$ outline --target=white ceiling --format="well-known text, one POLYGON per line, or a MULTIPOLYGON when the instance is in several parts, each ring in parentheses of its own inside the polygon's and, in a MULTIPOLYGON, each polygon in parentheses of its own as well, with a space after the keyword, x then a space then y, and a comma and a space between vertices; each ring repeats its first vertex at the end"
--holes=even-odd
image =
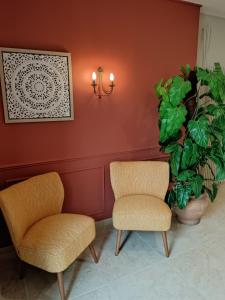
POLYGON ((225 18, 225 0, 187 0, 187 2, 190 2, 200 4, 202 5, 201 12, 201 13, 205 14, 212 15, 225 18))

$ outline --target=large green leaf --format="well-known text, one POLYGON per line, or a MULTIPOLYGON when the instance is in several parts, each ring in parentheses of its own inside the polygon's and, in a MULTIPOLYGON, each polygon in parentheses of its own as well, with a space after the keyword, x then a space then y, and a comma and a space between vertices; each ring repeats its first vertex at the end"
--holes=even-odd
POLYGON ((178 146, 178 144, 174 142, 170 144, 169 144, 164 148, 164 152, 167 153, 171 153, 177 150, 178 146))
POLYGON ((187 113, 186 107, 182 104, 176 107, 173 107, 169 102, 163 101, 162 102, 160 106, 160 142, 162 143, 166 141, 169 138, 179 132, 179 131, 183 124, 185 120, 185 117, 187 113))
POLYGON ((196 173, 195 171, 191 170, 185 170, 181 172, 180 172, 177 178, 177 180, 182 181, 186 181, 191 179, 196 173))
POLYGON ((214 155, 220 157, 221 160, 224 161, 224 150, 221 146, 220 142, 218 140, 211 142, 210 155, 210 156, 214 155))
POLYGON ((225 149, 225 131, 224 129, 221 133, 221 148, 222 146, 224 151, 225 149))
POLYGON ((183 170, 186 169, 191 166, 195 164, 196 164, 197 161, 199 156, 198 150, 198 146, 194 143, 192 141, 190 138, 186 138, 184 142, 184 146, 182 156, 181 163, 181 167, 183 170))
POLYGON ((182 152, 182 148, 179 144, 176 151, 172 153, 170 160, 170 163, 171 171, 174 176, 178 176, 178 174, 180 166, 180 161, 182 152))
POLYGON ((188 77, 191 71, 191 68, 189 64, 187 64, 186 67, 182 66, 181 65, 180 69, 183 74, 185 78, 189 78, 188 77))
POLYGON ((191 90, 191 84, 189 80, 185 81, 182 77, 178 76, 177 76, 173 78, 173 82, 171 87, 169 91, 170 102, 173 106, 177 106, 185 97, 187 93, 191 90))
POLYGON ((223 168, 218 168, 216 172, 216 180, 219 182, 225 180, 225 169, 223 165, 223 168))
POLYGON ((172 190, 168 192, 166 196, 166 201, 171 207, 173 203, 176 202, 176 196, 173 190, 172 190))
POLYGON ((203 166, 207 164, 210 153, 210 147, 206 148, 200 147, 198 147, 199 156, 198 159, 197 166, 203 166))
POLYGON ((210 134, 209 133, 209 123, 208 119, 204 116, 202 116, 197 120, 193 120, 189 121, 188 128, 192 137, 197 144, 202 147, 206 148, 208 147, 210 134))
POLYGON ((212 202, 214 201, 217 195, 218 190, 217 185, 218 184, 214 183, 212 185, 212 192, 211 190, 212 196, 210 198, 212 202))
POLYGON ((182 131, 180 130, 178 130, 175 134, 171 135, 167 140, 163 142, 159 142, 162 147, 161 149, 164 151, 165 147, 170 144, 174 143, 178 143, 179 140, 182 136, 182 131))
POLYGON ((218 100, 216 101, 221 102, 225 100, 225 77, 223 73, 222 69, 219 63, 215 63, 215 67, 213 72, 211 72, 211 76, 209 84, 210 90, 212 94, 213 99, 218 100))
POLYGON ((214 163, 216 167, 216 171, 215 178, 217 181, 220 181, 225 179, 225 151, 224 147, 221 147, 221 144, 217 141, 215 141, 211 143, 210 154, 209 152, 209 157, 214 163))
POLYGON ((190 183, 191 184, 191 188, 196 198, 197 198, 201 195, 203 184, 204 179, 203 178, 201 175, 196 175, 190 183))
POLYGON ((180 172, 177 178, 177 180, 182 181, 187 183, 191 186, 191 190, 192 190, 196 198, 197 198, 201 195, 203 183, 204 180, 202 176, 197 174, 196 173, 195 171, 191 170, 185 170, 181 172, 180 172))
POLYGON ((190 185, 184 185, 179 182, 177 182, 176 187, 175 185, 174 191, 176 198, 177 204, 180 209, 182 209, 186 207, 190 197, 191 193, 192 190, 190 185))
POLYGON ((196 72, 198 80, 203 82, 204 83, 208 83, 210 80, 210 71, 206 69, 203 69, 199 67, 197 67, 197 74, 196 72))
POLYGON ((173 80, 174 79, 170 78, 165 82, 164 86, 165 88, 169 88, 171 85, 173 81, 173 80))
POLYGON ((197 68, 197 76, 198 80, 201 80, 203 85, 207 85, 209 88, 213 99, 219 103, 222 103, 225 99, 225 76, 219 63, 215 63, 215 66, 213 71, 206 70, 199 68, 197 68))
POLYGON ((163 79, 161 79, 155 86, 155 90, 158 97, 160 98, 162 97, 164 101, 169 101, 169 96, 166 88, 162 85, 163 83, 163 79))
POLYGON ((207 113, 211 115, 217 117, 221 117, 219 116, 225 115, 225 105, 223 104, 219 105, 211 104, 206 107, 207 111, 207 113))
POLYGON ((212 187, 210 190, 208 187, 204 186, 204 188, 208 194, 210 198, 211 201, 213 202, 215 200, 218 190, 216 183, 214 183, 213 182, 212 187))
POLYGON ((214 119, 212 122, 212 127, 219 128, 217 129, 225 130, 225 114, 220 116, 219 117, 214 119))
POLYGON ((224 143, 225 131, 225 130, 222 129, 217 126, 216 123, 214 123, 212 122, 209 127, 210 136, 211 144, 216 142, 217 143, 218 143, 220 147, 222 147, 224 143))
POLYGON ((225 167, 224 162, 222 158, 213 154, 212 155, 211 153, 210 158, 214 163, 216 167, 216 172, 215 177, 216 181, 220 181, 225 180, 225 167))
MULTIPOLYGON (((217 116, 219 117, 214 117, 213 121, 211 123, 209 128, 211 137, 211 143, 217 142, 220 148, 224 148, 225 144, 225 114, 217 116)), ((219 113, 219 111, 216 112, 219 113)))

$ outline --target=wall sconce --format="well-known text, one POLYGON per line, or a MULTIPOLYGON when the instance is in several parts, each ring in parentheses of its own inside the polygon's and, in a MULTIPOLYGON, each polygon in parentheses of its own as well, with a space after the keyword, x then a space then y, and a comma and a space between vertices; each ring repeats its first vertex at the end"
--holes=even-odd
POLYGON ((110 81, 109 88, 108 90, 104 88, 102 79, 103 75, 103 70, 100 66, 95 73, 94 71, 92 74, 92 86, 94 90, 94 94, 100 99, 104 96, 107 96, 111 94, 115 86, 114 81, 114 77, 113 73, 110 73, 109 79, 110 81))

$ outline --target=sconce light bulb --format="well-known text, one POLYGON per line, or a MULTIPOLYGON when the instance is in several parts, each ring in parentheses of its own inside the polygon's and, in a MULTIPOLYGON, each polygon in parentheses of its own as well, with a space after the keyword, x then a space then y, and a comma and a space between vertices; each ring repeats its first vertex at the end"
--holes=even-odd
POLYGON ((92 80, 95 81, 97 77, 96 74, 96 72, 93 72, 92 75, 92 80))
POLYGON ((112 73, 110 73, 110 81, 114 81, 114 74, 112 73))

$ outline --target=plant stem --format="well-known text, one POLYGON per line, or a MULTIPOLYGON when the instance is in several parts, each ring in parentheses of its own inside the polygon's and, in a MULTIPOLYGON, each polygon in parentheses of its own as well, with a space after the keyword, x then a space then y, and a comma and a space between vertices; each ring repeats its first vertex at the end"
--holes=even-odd
POLYGON ((199 99, 200 101, 199 93, 201 85, 200 87, 199 85, 196 95, 196 107, 193 115, 191 119, 195 119, 197 115, 199 107, 199 99))
POLYGON ((185 104, 189 101, 197 96, 197 93, 195 93, 195 94, 184 101, 184 105, 185 104))
POLYGON ((209 163, 207 161, 206 164, 209 168, 213 177, 214 181, 215 179, 215 175, 209 163))

